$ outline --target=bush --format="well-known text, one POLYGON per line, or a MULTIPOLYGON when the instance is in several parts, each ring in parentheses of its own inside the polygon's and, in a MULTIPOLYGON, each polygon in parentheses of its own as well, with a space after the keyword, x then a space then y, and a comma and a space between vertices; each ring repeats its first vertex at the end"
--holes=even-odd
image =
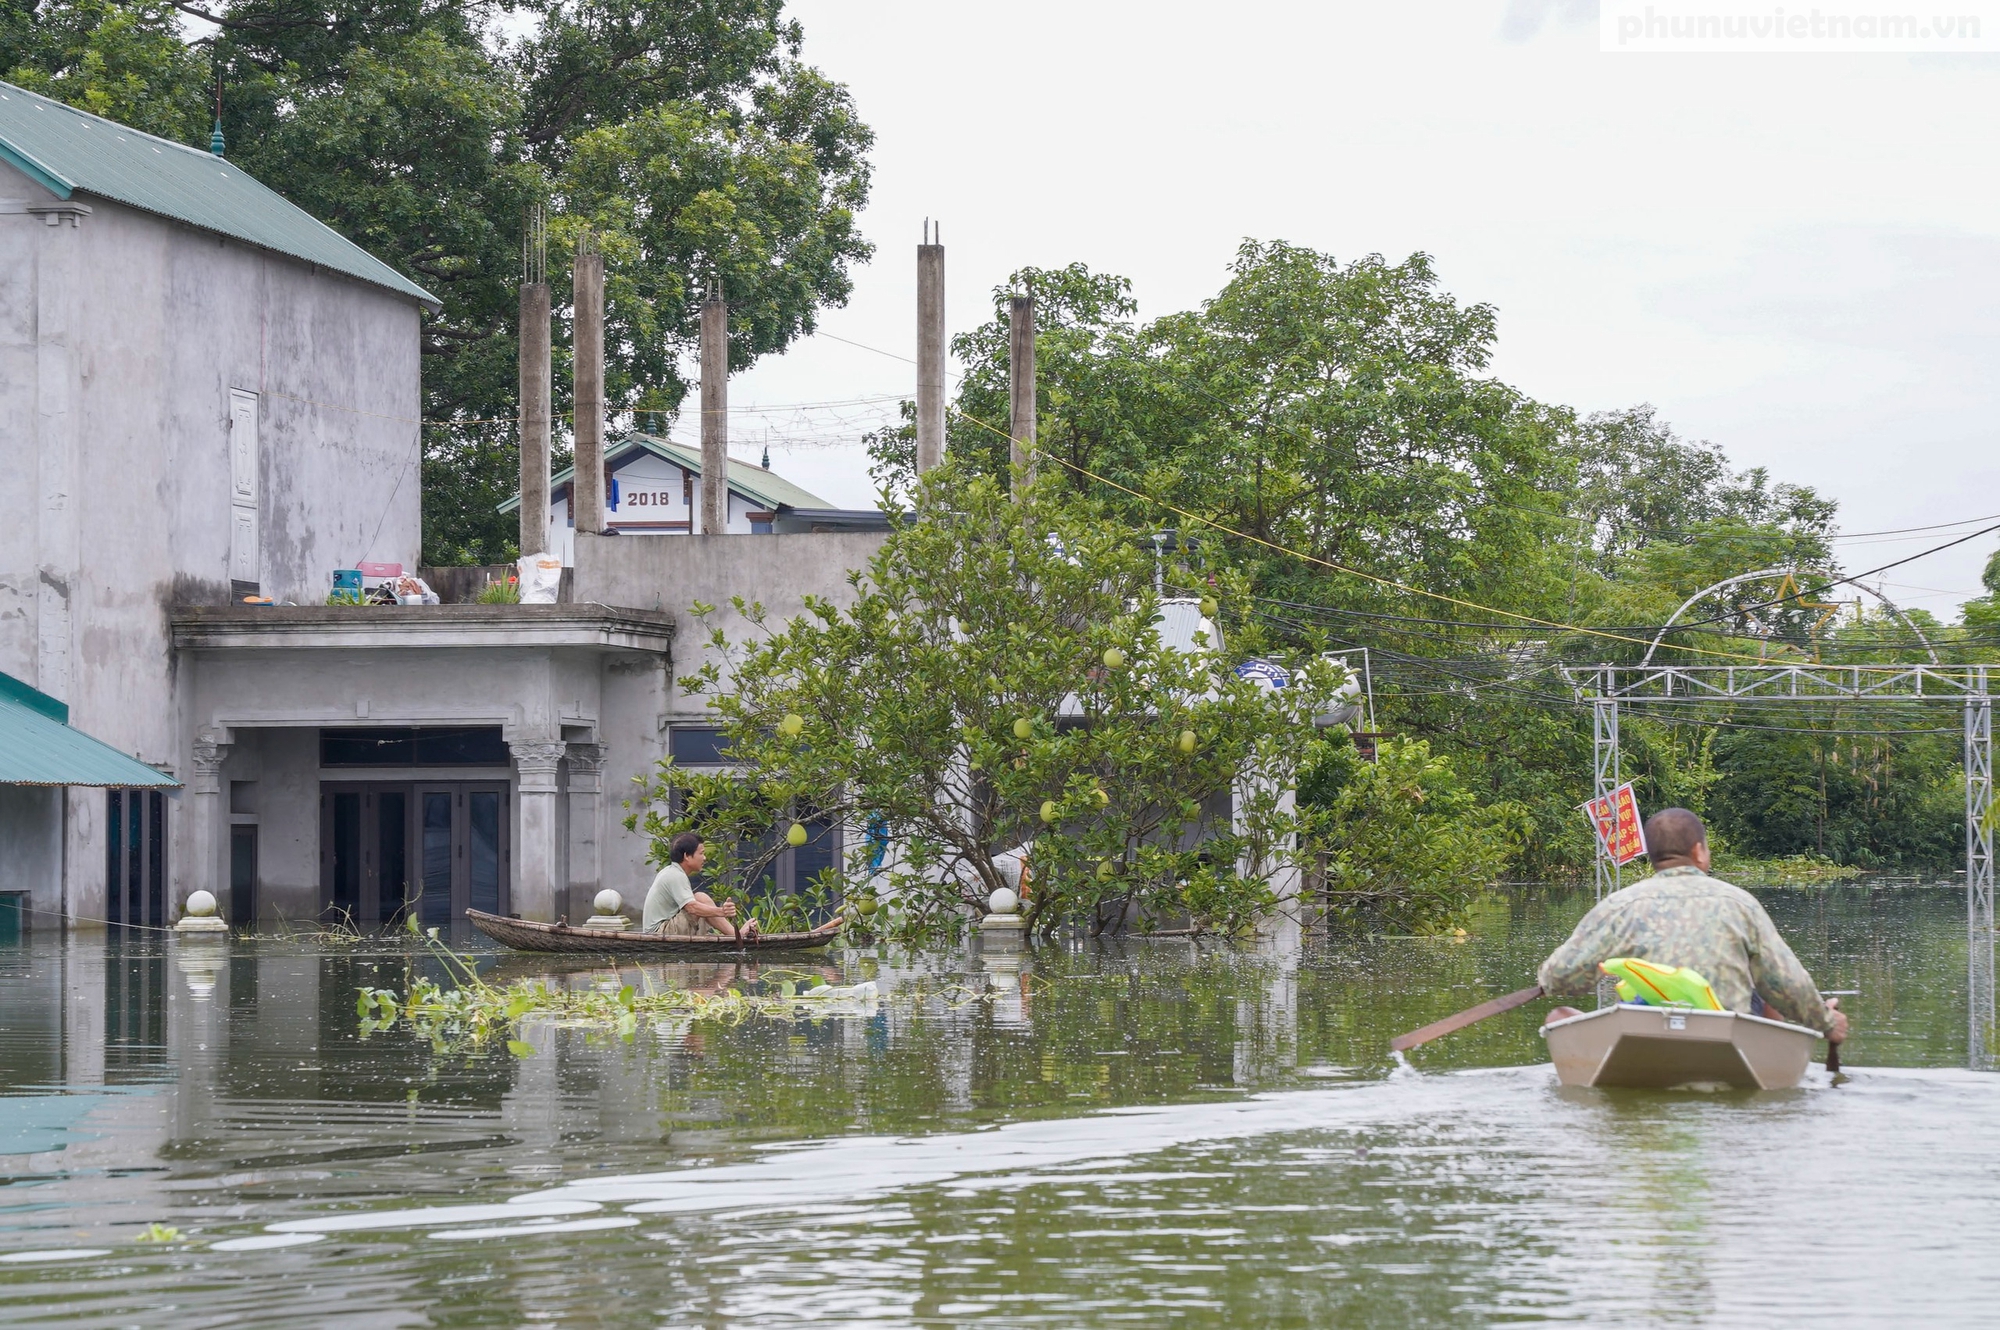
POLYGON ((1484 806, 1460 783, 1447 758, 1433 755, 1426 741, 1399 739, 1380 744, 1375 762, 1365 762, 1349 747, 1321 762, 1301 785, 1300 803, 1307 847, 1323 856, 1328 921, 1348 927, 1384 927, 1413 932, 1438 932, 1460 924, 1518 851, 1528 823, 1527 810, 1508 801, 1484 806))

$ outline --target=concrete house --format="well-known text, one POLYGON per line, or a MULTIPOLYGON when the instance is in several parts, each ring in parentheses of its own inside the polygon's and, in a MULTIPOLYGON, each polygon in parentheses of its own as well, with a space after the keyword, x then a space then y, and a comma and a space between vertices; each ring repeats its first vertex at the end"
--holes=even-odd
MULTIPOLYGON (((605 530, 619 535, 688 535, 701 511, 702 461, 699 449, 645 433, 631 432, 608 444, 604 453, 607 473, 605 530)), ((768 469, 732 458, 728 460, 729 484, 727 534, 788 534, 816 531, 886 531, 887 517, 877 509, 840 510, 768 469)), ((575 566, 574 467, 561 470, 552 479, 545 551, 560 557, 566 566, 575 566)), ((518 512, 519 495, 500 505, 501 513, 518 512)))
MULTIPOLYGON (((418 540, 418 321, 431 296, 215 155, 173 144, 0 83, 0 463, 14 480, 0 501, 0 669, 67 706, 72 725, 200 789, 215 776, 190 762, 185 673, 178 668, 170 619, 174 604, 224 603, 239 591, 320 600, 328 569, 363 557, 415 559, 418 540)), ((164 900, 150 876, 187 855, 186 796, 170 797, 161 829, 140 813, 139 834, 165 839, 165 854, 141 857, 138 883, 108 838, 113 815, 128 836, 135 823, 119 792, 71 789, 63 804, 63 902, 36 900, 78 918, 120 917, 123 902, 164 900)))
MULTIPOLYGON (((97 786, 23 765, 34 785, 0 797, 8 853, 32 841, 43 869, 17 873, 35 920, 164 925, 195 888, 213 890, 235 924, 346 915, 359 925, 457 920, 468 905, 541 919, 582 916, 600 883, 634 896, 650 878, 647 841, 623 829, 618 793, 672 750, 697 758, 704 716, 674 695, 671 645, 691 603, 746 594, 785 614, 809 591, 838 596, 880 534, 696 535, 674 542, 580 537, 573 604, 359 608, 325 605, 333 571, 372 561, 415 566, 420 548, 420 322, 435 298, 217 155, 169 143, 0 82, 0 463, 13 480, 0 503, 0 672, 21 686, 1 738, 69 725, 136 763, 97 762, 97 786)), ((842 516, 757 468, 741 468, 744 527, 758 531, 757 513, 818 513, 777 529, 843 531, 842 516)), ((637 492, 685 498, 660 468, 690 460, 664 441, 635 440, 618 455, 637 492)))

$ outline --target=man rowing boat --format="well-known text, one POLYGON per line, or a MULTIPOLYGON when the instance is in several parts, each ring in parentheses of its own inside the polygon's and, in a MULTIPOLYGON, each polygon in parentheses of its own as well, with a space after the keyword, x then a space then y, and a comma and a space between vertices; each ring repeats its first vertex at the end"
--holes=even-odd
MULTIPOLYGON (((1724 1010, 1785 1021, 1822 1032, 1833 1045, 1845 1041, 1849 1024, 1836 999, 1823 1000, 1812 979, 1780 935, 1760 903, 1746 891, 1708 875, 1711 857, 1702 820, 1688 809, 1672 808, 1655 813, 1645 824, 1645 845, 1655 871, 1650 877, 1601 900, 1577 926, 1570 938, 1543 963, 1538 975, 1542 990, 1551 995, 1584 995, 1596 990, 1602 962, 1626 957, 1699 972, 1724 1010)), ((1549 1014, 1552 1022, 1580 1013, 1566 1006, 1549 1014)))

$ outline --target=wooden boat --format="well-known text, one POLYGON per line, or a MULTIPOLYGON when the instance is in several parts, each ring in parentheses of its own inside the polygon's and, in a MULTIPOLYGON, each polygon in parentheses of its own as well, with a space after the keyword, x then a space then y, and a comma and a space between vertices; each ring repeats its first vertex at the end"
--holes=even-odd
POLYGON ((750 952, 805 951, 827 946, 838 936, 842 922, 837 919, 811 932, 764 933, 747 940, 712 934, 673 938, 636 930, 615 932, 524 920, 468 909, 465 916, 477 931, 507 947, 526 951, 602 955, 642 955, 726 959, 750 952))
POLYGON ((1820 1035, 1811 1029, 1778 1021, 1728 1012, 1620 1004, 1549 1023, 1541 1029, 1562 1085, 1594 1087, 1788 1089, 1800 1084, 1820 1035))

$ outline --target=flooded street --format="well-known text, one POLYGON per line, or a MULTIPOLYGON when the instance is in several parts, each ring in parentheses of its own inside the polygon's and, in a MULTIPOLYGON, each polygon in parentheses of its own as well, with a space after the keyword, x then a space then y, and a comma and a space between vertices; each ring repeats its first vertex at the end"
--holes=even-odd
MULTIPOLYGON (((1541 1055, 1536 1004, 1422 1049, 1406 1069, 1389 1060, 1389 1036, 1522 984, 1588 904, 1588 891, 1520 892, 1487 909, 1469 938, 1342 941, 1288 957, 1162 940, 1006 957, 837 952, 789 971, 882 987, 873 1009, 816 1020, 644 1024, 630 1045, 575 1029, 523 1028, 533 1054, 439 1052, 403 1031, 360 1037, 356 989, 394 987, 438 964, 397 944, 34 935, 0 952, 0 1143, 9 1185, 0 1260, 0 1319, 78 1325, 770 1325, 815 1320, 862 1324, 1419 1325, 1560 1322, 1703 1325, 1985 1323, 2000 1292, 2000 1076, 1969 1070, 1964 896, 1958 888, 1882 883, 1759 893, 1824 989, 1857 989, 1846 1081, 1768 1095, 1561 1091, 1541 1055)), ((751 987, 783 976, 704 965, 589 972, 576 981, 751 987)), ((550 973, 545 960, 480 954, 501 978, 550 973)))

